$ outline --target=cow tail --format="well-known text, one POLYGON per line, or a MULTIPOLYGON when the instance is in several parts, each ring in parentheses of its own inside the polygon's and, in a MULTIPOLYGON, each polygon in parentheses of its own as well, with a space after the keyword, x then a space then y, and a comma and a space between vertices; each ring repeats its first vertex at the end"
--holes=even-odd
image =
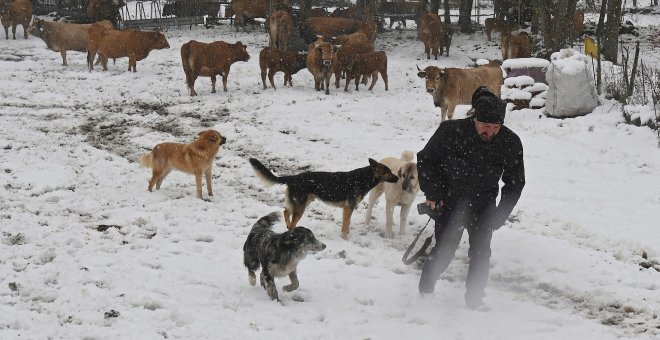
POLYGON ((186 81, 188 84, 188 79, 192 73, 192 68, 190 64, 190 57, 191 43, 189 42, 184 44, 183 44, 180 51, 181 52, 181 56, 183 68, 186 75, 186 81))
POLYGON ((152 168, 152 162, 153 156, 151 152, 150 153, 142 155, 139 159, 139 162, 142 167, 152 168))
POLYGON ((287 184, 286 177, 279 177, 275 175, 263 164, 255 158, 250 158, 249 161, 251 165, 255 171, 257 176, 258 177, 269 185, 277 184, 287 184))

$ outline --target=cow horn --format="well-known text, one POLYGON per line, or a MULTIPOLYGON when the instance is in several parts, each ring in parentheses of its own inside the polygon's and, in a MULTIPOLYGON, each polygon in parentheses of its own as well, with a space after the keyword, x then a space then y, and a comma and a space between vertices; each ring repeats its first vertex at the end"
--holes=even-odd
POLYGON ((420 66, 416 65, 418 71, 423 71, 418 67, 420 66))

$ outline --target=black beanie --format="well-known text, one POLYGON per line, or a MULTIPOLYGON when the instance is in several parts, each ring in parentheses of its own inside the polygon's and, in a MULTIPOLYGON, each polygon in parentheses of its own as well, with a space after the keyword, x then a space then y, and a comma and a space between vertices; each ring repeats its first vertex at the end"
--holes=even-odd
POLYGON ((503 124, 506 110, 506 102, 505 102, 497 96, 488 90, 486 86, 481 86, 474 91, 472 98, 472 104, 474 111, 474 118, 479 121, 485 123, 503 124))

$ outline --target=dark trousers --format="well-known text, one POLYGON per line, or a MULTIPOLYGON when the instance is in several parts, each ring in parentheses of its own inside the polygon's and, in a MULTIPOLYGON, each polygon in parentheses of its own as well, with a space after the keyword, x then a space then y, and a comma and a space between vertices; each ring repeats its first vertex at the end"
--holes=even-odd
POLYGON ((470 296, 481 299, 488 280, 491 251, 490 246, 493 231, 489 228, 482 226, 478 219, 478 215, 466 208, 458 208, 445 212, 441 218, 436 220, 435 229, 436 245, 431 251, 423 267, 420 282, 420 291, 431 292, 440 275, 446 270, 454 256, 463 234, 463 230, 467 229, 469 237, 469 267, 466 282, 466 297, 470 296))

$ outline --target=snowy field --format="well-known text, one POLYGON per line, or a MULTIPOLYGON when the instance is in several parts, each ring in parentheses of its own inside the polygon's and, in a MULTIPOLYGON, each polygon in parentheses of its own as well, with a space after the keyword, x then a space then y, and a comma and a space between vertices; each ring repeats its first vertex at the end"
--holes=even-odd
MULTIPOLYGON (((400 257, 426 219, 411 212, 406 234, 384 239, 384 201, 377 203, 371 225, 364 225, 366 201, 354 212, 349 241, 340 238, 341 210, 316 201, 309 206, 300 224, 311 229, 328 248, 303 260, 299 266, 300 289, 289 294, 281 289, 289 279, 276 280, 283 303, 271 302, 263 288, 250 286, 242 262, 242 246, 252 224, 260 217, 283 208, 284 186, 265 187, 255 176, 246 158, 257 157, 281 175, 308 170, 345 171, 368 165, 367 158, 379 159, 422 148, 440 120, 415 66, 469 66, 474 58, 501 58, 497 43, 486 42, 484 34, 455 35, 450 57, 427 63, 414 31, 388 32, 377 37, 376 49, 388 51, 389 92, 380 79, 373 90, 316 92, 307 69, 293 76, 294 87, 262 90, 257 53, 269 40, 264 32, 236 33, 228 25, 165 32, 172 48, 155 52, 137 64, 137 73, 127 72, 127 58, 120 59, 105 72, 87 70, 84 53, 69 52, 69 67, 37 37, 0 42, 0 339, 575 339, 657 339, 660 335, 660 272, 639 265, 660 258, 660 156, 654 131, 625 124, 619 107, 609 100, 585 117, 561 120, 546 118, 539 109, 508 112, 505 123, 521 137, 525 151, 527 185, 510 221, 494 234, 491 276, 485 301, 491 311, 471 311, 464 306, 463 297, 467 263, 467 236, 452 263, 437 285, 435 296, 421 298, 418 293, 419 265, 405 266, 400 257), (158 191, 146 192, 150 169, 140 168, 136 159, 162 141, 190 142, 199 131, 213 127, 229 139, 214 162, 214 197, 203 201, 195 197, 194 176, 173 172, 158 191), (227 93, 210 94, 210 78, 199 78, 195 86, 199 97, 188 97, 179 55, 179 46, 192 39, 207 42, 218 40, 246 42, 251 60, 232 66, 227 93)), ((469 107, 459 106, 457 116, 463 117, 469 107)), ((285 231, 283 222, 274 229, 285 231)))

